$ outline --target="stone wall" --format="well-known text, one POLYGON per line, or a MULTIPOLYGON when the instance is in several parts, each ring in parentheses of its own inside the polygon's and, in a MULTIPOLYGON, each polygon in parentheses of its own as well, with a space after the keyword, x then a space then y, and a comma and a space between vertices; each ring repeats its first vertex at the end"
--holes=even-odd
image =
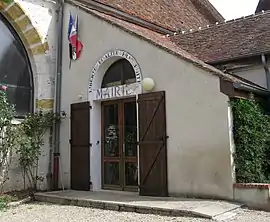
POLYGON ((245 204, 249 207, 255 209, 261 210, 270 211, 270 184, 250 183, 238 183, 234 184, 234 200, 245 204))
MULTIPOLYGON (((53 1, 31 0, 15 0, 13 3, 7 4, 0 1, 0 12, 10 23, 21 39, 28 54, 33 74, 34 86, 34 92, 35 109, 42 109, 51 110, 53 107, 54 99, 54 79, 56 67, 56 43, 57 27, 56 23, 57 7, 53 1)), ((49 154, 51 147, 49 140, 50 137, 48 132, 45 138, 45 144, 42 150, 42 155, 40 161, 39 172, 39 176, 43 177, 44 181, 39 183, 39 189, 46 189, 48 186, 46 178, 48 172, 49 154)), ((12 167, 10 171, 10 180, 6 185, 5 190, 18 190, 23 189, 23 183, 20 169, 17 162, 16 154, 12 159, 12 167)))

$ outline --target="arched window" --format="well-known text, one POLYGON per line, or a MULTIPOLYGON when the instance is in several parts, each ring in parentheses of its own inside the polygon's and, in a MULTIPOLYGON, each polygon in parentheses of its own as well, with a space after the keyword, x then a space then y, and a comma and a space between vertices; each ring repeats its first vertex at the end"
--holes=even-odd
POLYGON ((7 86, 7 95, 10 102, 15 105, 16 112, 18 117, 22 117, 27 113, 32 112, 33 104, 32 94, 33 94, 32 74, 30 64, 26 52, 22 43, 16 33, 8 23, 4 17, 0 13, 0 85, 4 85, 7 86))
POLYGON ((135 83, 136 82, 136 78, 134 70, 131 64, 125 59, 121 59, 111 65, 107 71, 103 79, 101 88, 102 87, 103 88, 120 85, 135 83))

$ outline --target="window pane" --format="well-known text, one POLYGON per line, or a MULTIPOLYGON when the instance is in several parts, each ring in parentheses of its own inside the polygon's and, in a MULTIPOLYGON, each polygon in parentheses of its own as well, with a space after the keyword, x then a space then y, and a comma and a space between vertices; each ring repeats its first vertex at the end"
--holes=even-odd
POLYGON ((31 96, 31 90, 30 89, 20 88, 8 87, 7 90, 7 96, 10 103, 15 105, 15 108, 18 116, 22 116, 30 112, 31 96))
POLYGON ((17 115, 23 115, 31 111, 30 109, 32 102, 32 98, 31 94, 32 90, 31 80, 32 82, 31 75, 32 75, 30 67, 26 53, 21 42, 10 27, 4 18, 0 14, 0 38, 1 42, 0 47, 0 85, 8 85, 7 93, 9 101, 16 106, 17 115))
POLYGON ((137 163, 125 163, 125 185, 130 186, 137 186, 138 184, 138 170, 137 163))
POLYGON ((119 163, 117 162, 105 162, 104 165, 104 184, 109 185, 119 185, 120 183, 119 165, 119 163))
POLYGON ((135 157, 137 156, 137 143, 136 145, 137 139, 137 123, 136 102, 127 102, 125 103, 124 104, 124 136, 125 150, 125 154, 126 156, 135 157))
MULTIPOLYGON (((10 44, 7 49, 0 54, 0 82, 4 84, 9 84, 23 86, 29 87, 30 85, 30 77, 27 62, 19 52, 15 46, 16 45, 10 44)), ((0 38, 1 40, 1 35, 0 38)))
POLYGON ((118 107, 117 103, 112 105, 106 105, 104 108, 104 139, 105 137, 104 146, 104 156, 109 157, 115 157, 119 156, 119 135, 118 116, 118 107))
POLYGON ((123 63, 124 69, 124 83, 127 84, 135 83, 136 81, 135 73, 133 68, 131 64, 126 60, 124 60, 125 62, 123 63))
POLYGON ((135 73, 133 68, 131 64, 127 60, 123 59, 119 60, 110 66, 110 68, 109 68, 104 76, 102 83, 102 88, 106 88, 107 87, 120 85, 134 83, 136 82, 135 73))
POLYGON ((102 88, 104 88, 112 86, 121 85, 122 67, 122 63, 118 61, 118 62, 115 63, 109 68, 104 76, 102 84, 102 88))

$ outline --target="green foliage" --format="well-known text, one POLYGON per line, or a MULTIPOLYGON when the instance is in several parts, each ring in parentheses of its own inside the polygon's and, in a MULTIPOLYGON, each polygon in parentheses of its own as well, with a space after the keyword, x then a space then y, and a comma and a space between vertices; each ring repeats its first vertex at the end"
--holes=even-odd
POLYGON ((6 96, 6 92, 3 90, 0 91, 0 170, 1 170, 0 174, 1 178, 0 185, 0 191, 1 193, 6 182, 9 178, 8 179, 8 174, 11 162, 12 155, 14 146, 16 145, 16 141, 17 135, 16 130, 16 126, 12 124, 12 120, 13 120, 15 115, 15 111, 14 106, 13 106, 9 104, 6 96))
POLYGON ((2 211, 7 208, 9 202, 10 203, 12 201, 10 197, 5 195, 1 196, 0 197, 0 211, 2 211))
POLYGON ((270 174, 269 168, 270 164, 268 160, 269 159, 270 143, 270 117, 266 115, 260 105, 256 101, 252 100, 235 99, 231 101, 234 123, 233 133, 234 131, 235 150, 234 161, 235 159, 236 180, 240 183, 265 183, 269 182, 270 178, 270 174))
POLYGON ((0 184, 0 190, 2 193, 4 185, 9 178, 8 174, 11 162, 13 152, 17 153, 19 157, 19 163, 22 169, 24 180, 27 177, 29 184, 32 189, 36 189, 37 180, 41 178, 37 178, 38 161, 41 154, 41 148, 44 143, 43 139, 44 135, 50 127, 52 127, 55 117, 52 112, 47 112, 39 111, 32 114, 28 114, 22 122, 18 124, 12 123, 15 119, 15 111, 14 107, 9 103, 6 95, 5 88, 2 87, 2 90, 0 90, 0 171, 0 175, 1 179, 0 184))
POLYGON ((12 196, 8 194, 4 194, 0 196, 0 211, 1 211, 5 210, 8 206, 9 203, 16 201, 17 201, 20 199, 16 196, 12 196))
POLYGON ((37 173, 38 168, 39 158, 41 154, 41 149, 44 144, 44 138, 43 140, 45 134, 53 125, 55 119, 55 115, 51 112, 47 112, 39 111, 32 114, 28 114, 18 128, 18 131, 20 135, 18 138, 18 142, 19 146, 16 152, 19 154, 19 163, 22 168, 23 176, 27 178, 31 188, 36 190, 37 185, 37 181, 43 178, 38 178, 37 173))
POLYGON ((14 118, 15 112, 14 106, 10 105, 8 101, 6 96, 6 92, 3 90, 1 90, 0 93, 0 115, 1 113, 0 120, 0 128, 4 128, 2 127, 9 125, 10 121, 14 118))
MULTIPOLYGON (((63 111, 60 116, 56 116, 53 112, 45 112, 41 110, 27 115, 22 122, 15 121, 15 111, 14 106, 9 103, 6 94, 6 87, 2 86, 0 90, 0 192, 2 193, 4 185, 8 179, 8 174, 10 167, 11 160, 13 151, 17 153, 19 158, 19 163, 21 167, 24 180, 24 186, 27 178, 32 191, 37 189, 37 180, 43 180, 37 174, 39 162, 39 158, 41 154, 41 149, 44 144, 44 136, 47 131, 52 128, 55 121, 59 121, 67 115, 63 111)), ((4 205, 5 201, 0 200, 0 208, 4 205)))
MULTIPOLYGON (((37 189, 37 181, 43 179, 38 177, 37 174, 39 159, 41 153, 41 149, 44 144, 44 136, 47 131, 52 128, 54 121, 59 121, 62 119, 56 116, 53 112, 43 112, 42 110, 27 115, 22 122, 15 121, 15 107, 9 104, 5 91, 6 87, 2 86, 2 90, 0 90, 0 190, 2 192, 5 182, 9 179, 8 175, 13 151, 17 153, 19 158, 19 163, 21 167, 24 179, 24 186, 26 178, 28 181, 31 189, 37 189)), ((62 112, 61 116, 65 117, 65 113, 62 112)))
POLYGON ((0 2, 9 3, 13 2, 13 0, 0 0, 0 2))

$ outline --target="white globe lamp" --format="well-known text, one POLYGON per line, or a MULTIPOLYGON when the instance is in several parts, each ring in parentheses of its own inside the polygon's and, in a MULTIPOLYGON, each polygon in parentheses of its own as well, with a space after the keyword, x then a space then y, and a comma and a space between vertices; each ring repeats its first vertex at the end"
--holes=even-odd
POLYGON ((144 78, 142 82, 142 86, 145 91, 152 91, 154 89, 155 85, 155 83, 153 79, 151 78, 144 78))

